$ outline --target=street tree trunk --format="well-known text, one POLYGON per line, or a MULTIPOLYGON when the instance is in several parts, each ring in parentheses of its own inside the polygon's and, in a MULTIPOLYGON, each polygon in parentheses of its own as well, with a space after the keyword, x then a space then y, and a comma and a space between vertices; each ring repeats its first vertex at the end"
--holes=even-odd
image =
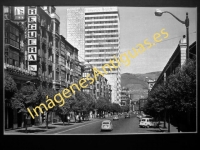
POLYGON ((48 130, 48 118, 49 112, 47 112, 46 115, 46 127, 48 130))
POLYGON ((192 111, 188 110, 187 114, 187 118, 188 122, 187 120, 188 124, 188 129, 186 130, 191 131, 191 118, 190 114, 191 116, 191 112, 192 111))
POLYGON ((168 122, 168 132, 170 132, 170 113, 169 111, 168 122))
POLYGON ((164 124, 163 128, 166 128, 166 108, 164 111, 164 124))
POLYGON ((178 112, 177 123, 178 128, 178 132, 180 132, 180 112, 178 112))
POLYGON ((25 116, 25 132, 27 133, 28 132, 27 129, 27 113, 25 116))
POLYGON ((62 115, 63 126, 64 124, 65 126, 64 119, 65 115, 62 115))

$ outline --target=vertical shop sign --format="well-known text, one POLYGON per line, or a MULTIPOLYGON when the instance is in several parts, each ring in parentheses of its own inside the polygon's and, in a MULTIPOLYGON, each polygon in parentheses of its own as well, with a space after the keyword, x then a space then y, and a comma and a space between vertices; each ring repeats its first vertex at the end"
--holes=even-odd
POLYGON ((28 24, 28 31, 27 35, 28 39, 28 62, 29 62, 28 66, 28 70, 33 71, 37 73, 38 68, 37 67, 37 7, 35 6, 28 6, 28 19, 27 17, 28 21, 27 20, 28 24))

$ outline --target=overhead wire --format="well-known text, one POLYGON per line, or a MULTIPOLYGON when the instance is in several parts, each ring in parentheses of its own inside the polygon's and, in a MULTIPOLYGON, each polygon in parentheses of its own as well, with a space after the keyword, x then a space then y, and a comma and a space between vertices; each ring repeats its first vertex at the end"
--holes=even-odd
MULTIPOLYGON (((167 39, 157 43, 157 44, 171 40, 182 37, 183 35, 179 36, 178 36, 167 39)), ((88 64, 93 65, 88 61, 87 61, 82 57, 79 55, 77 56, 80 58, 85 62, 90 63, 88 64)), ((128 50, 126 51, 124 51, 119 54, 121 54, 125 52, 130 51, 128 50)), ((196 31, 194 32, 188 33, 191 34, 196 33, 196 31)), ((143 46, 146 47, 148 46, 143 46)), ((138 48, 137 46, 136 48, 138 48)))

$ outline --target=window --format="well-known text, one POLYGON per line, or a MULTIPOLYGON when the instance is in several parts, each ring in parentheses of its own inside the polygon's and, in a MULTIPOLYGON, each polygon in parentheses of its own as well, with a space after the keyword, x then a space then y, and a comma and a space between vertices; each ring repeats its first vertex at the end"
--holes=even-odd
POLYGON ((59 80, 59 72, 56 72, 56 80, 59 80))
POLYGON ((59 45, 59 41, 60 40, 56 39, 56 45, 55 45, 58 49, 59 45))
POLYGON ((59 26, 56 22, 55 27, 57 28, 55 30, 57 31, 55 32, 59 34, 59 26))
POLYGON ((63 71, 61 71, 61 77, 64 79, 66 79, 66 73, 63 71))
MULTIPOLYGON (((5 40, 6 43, 10 43, 12 46, 19 48, 19 30, 16 28, 12 26, 10 26, 10 32, 9 37, 10 35, 10 40, 9 41, 11 42, 8 42, 8 40, 6 37, 5 40)), ((5 36, 8 37, 8 33, 7 32, 5 36)))
POLYGON ((59 56, 56 55, 56 64, 59 64, 59 56))
POLYGON ((66 66, 65 65, 65 58, 61 56, 60 59, 61 66, 62 65, 66 66))

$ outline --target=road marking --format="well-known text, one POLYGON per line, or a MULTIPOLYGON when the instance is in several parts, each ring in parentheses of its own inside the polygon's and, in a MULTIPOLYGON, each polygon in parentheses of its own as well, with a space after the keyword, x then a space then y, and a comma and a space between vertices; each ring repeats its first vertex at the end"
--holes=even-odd
POLYGON ((103 120, 98 120, 94 122, 93 122, 80 126, 73 128, 63 131, 55 133, 53 134, 57 134, 65 132, 78 128, 85 126, 89 124, 95 123, 103 120))

